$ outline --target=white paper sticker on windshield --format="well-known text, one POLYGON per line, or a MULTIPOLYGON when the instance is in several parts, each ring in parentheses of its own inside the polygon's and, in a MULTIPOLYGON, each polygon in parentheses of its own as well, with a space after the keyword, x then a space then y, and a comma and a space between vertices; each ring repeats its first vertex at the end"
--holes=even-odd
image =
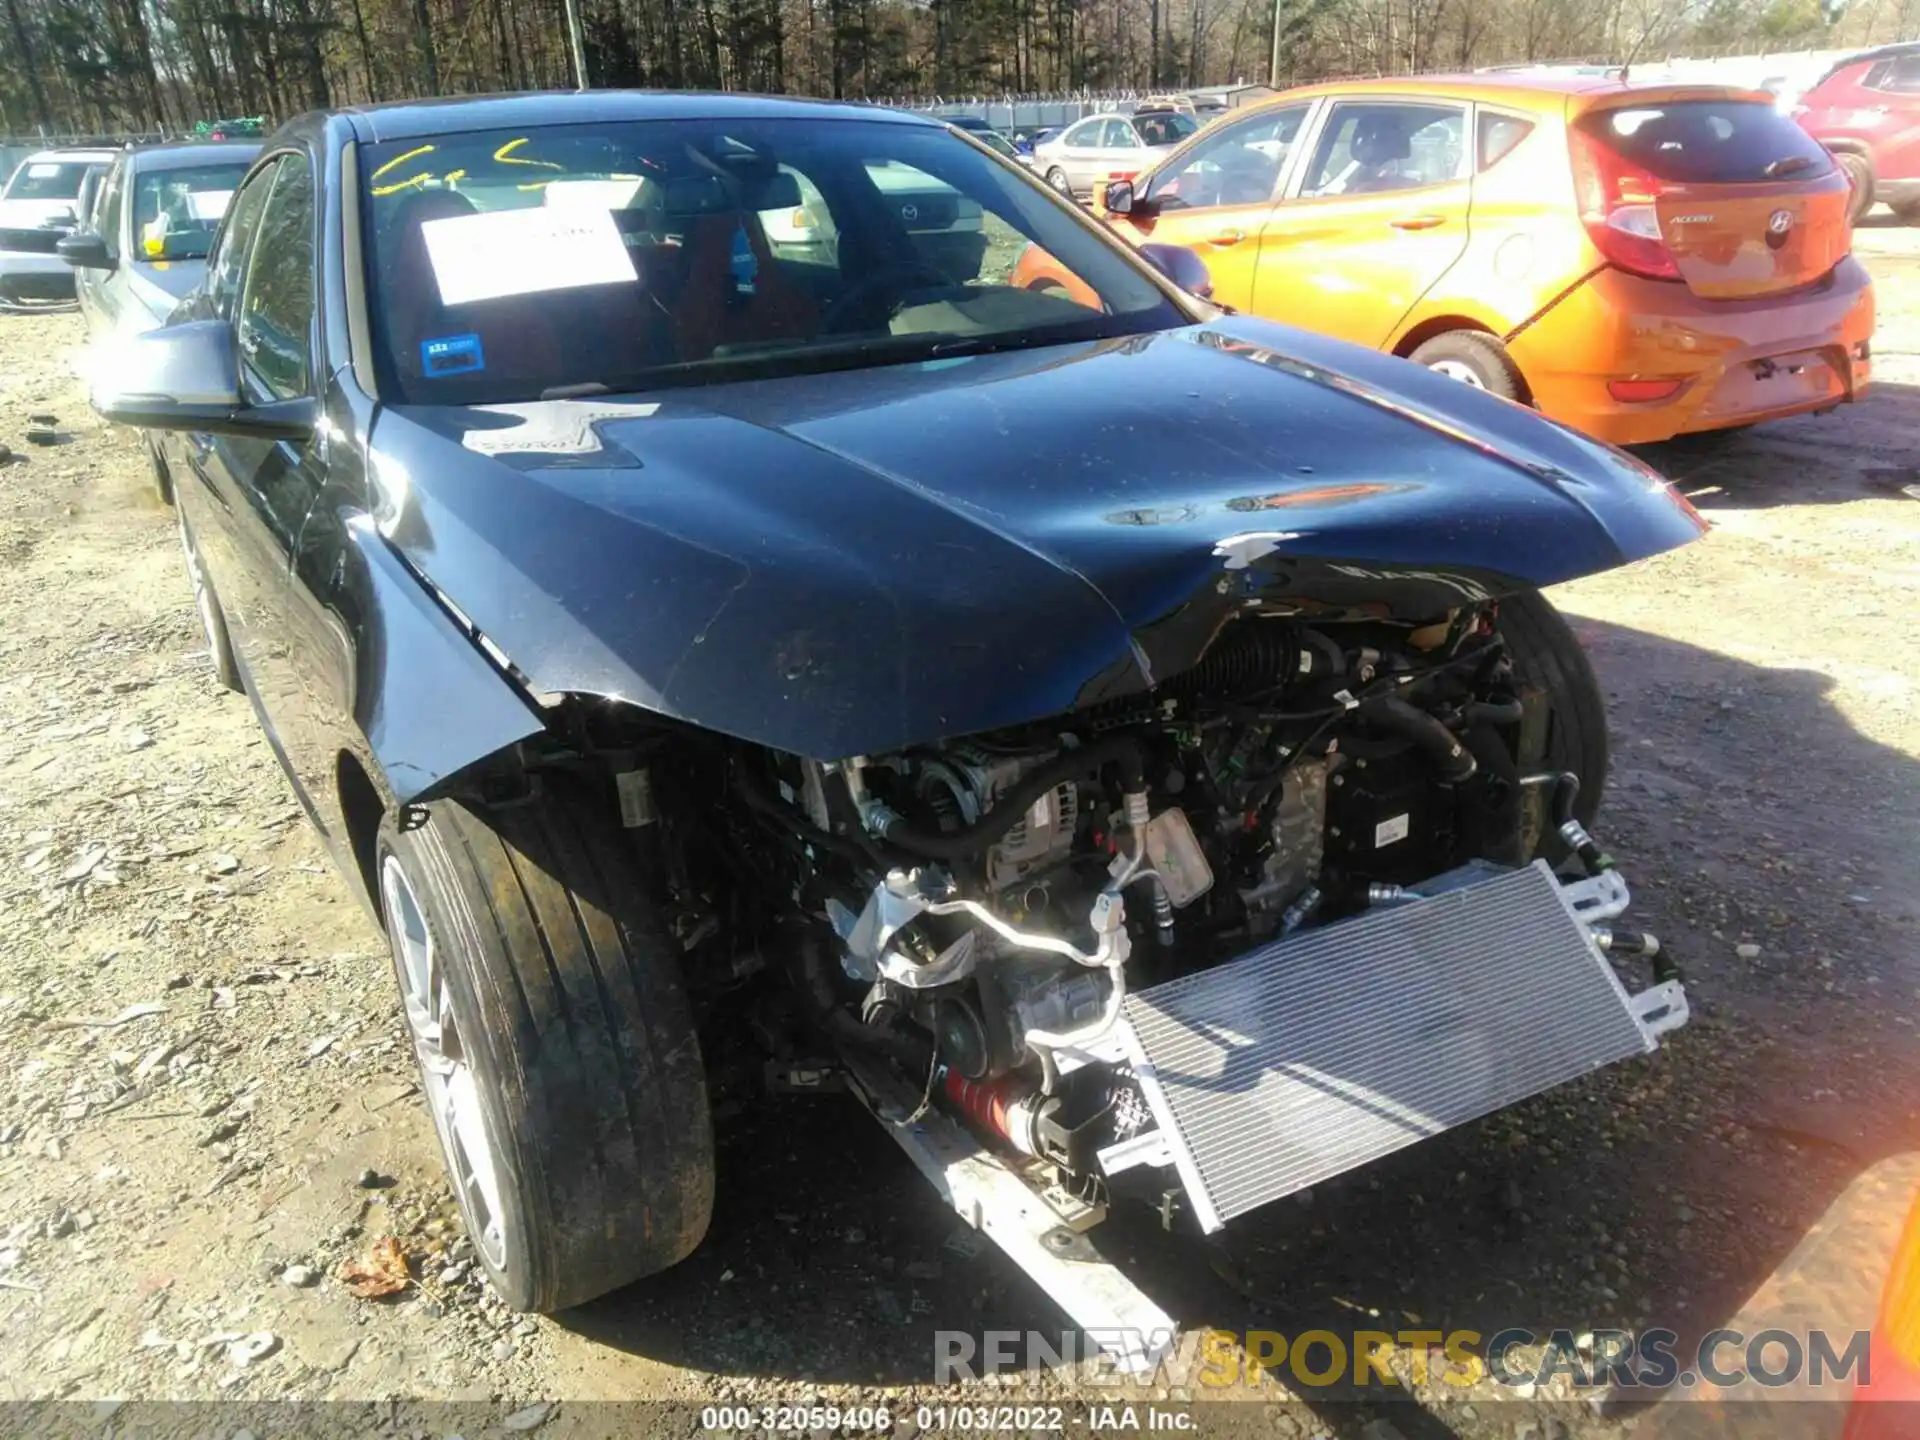
POLYGON ((472 301, 637 280, 635 267, 611 214, 605 210, 541 207, 450 217, 426 222, 421 229, 443 304, 456 305, 472 301))
POLYGON ((223 190, 191 192, 188 197, 189 216, 196 221, 214 222, 222 218, 234 192, 229 189, 223 190))
POLYGON ((27 173, 30 178, 41 179, 51 178, 59 175, 62 167, 58 164, 49 162, 37 162, 29 165, 27 173))

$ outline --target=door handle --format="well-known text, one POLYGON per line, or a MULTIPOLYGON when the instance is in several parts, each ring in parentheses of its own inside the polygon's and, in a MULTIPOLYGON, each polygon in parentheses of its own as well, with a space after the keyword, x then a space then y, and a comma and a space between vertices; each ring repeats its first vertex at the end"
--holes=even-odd
POLYGON ((1440 215, 1427 213, 1396 218, 1388 222, 1394 228, 1409 231, 1425 230, 1439 227, 1445 223, 1445 218, 1440 215))
POLYGON ((1206 243, 1217 246, 1229 246, 1240 243, 1245 238, 1245 232, 1238 229, 1227 229, 1206 237, 1206 243))

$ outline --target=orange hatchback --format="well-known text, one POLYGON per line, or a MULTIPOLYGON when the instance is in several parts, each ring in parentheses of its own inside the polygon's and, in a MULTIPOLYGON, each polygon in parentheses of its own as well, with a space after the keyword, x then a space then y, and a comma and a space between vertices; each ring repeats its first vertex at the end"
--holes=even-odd
MULTIPOLYGON (((1494 75, 1337 83, 1294 90, 1206 129, 1133 181, 1108 181, 1095 205, 1130 241, 1186 245, 1206 261, 1216 302, 1406 356, 1616 443, 1650 442, 1689 432, 1727 429, 1857 399, 1870 379, 1871 281, 1851 252, 1847 180, 1828 155, 1762 93, 1700 85, 1631 85, 1611 79, 1494 75)), ((1021 258, 1016 282, 1074 289, 1039 253, 1021 258)))

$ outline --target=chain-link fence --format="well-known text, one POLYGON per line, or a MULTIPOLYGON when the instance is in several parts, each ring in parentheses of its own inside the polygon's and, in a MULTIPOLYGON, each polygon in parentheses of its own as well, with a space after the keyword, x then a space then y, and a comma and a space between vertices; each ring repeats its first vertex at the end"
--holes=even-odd
POLYGON ((1007 134, 1027 134, 1037 130, 1061 128, 1087 116, 1107 113, 1130 114, 1149 102, 1184 99, 1202 102, 1203 109, 1229 107, 1273 93, 1266 85, 1249 84, 1166 91, 1124 90, 1091 91, 1052 95, 1017 95, 885 99, 876 103, 942 118, 974 117, 1007 134))

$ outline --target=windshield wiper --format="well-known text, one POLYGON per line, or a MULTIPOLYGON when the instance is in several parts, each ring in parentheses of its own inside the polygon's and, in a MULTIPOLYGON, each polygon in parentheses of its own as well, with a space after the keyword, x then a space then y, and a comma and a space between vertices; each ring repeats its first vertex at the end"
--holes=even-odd
POLYGON ((1795 155, 1781 158, 1766 165, 1761 173, 1767 178, 1777 178, 1795 173, 1811 166, 1814 162, 1809 156, 1795 155))
POLYGON ((1011 334, 981 335, 955 338, 936 342, 927 347, 928 358, 945 358, 998 353, 1054 345, 1079 342, 1044 333, 1022 332, 1011 334))

